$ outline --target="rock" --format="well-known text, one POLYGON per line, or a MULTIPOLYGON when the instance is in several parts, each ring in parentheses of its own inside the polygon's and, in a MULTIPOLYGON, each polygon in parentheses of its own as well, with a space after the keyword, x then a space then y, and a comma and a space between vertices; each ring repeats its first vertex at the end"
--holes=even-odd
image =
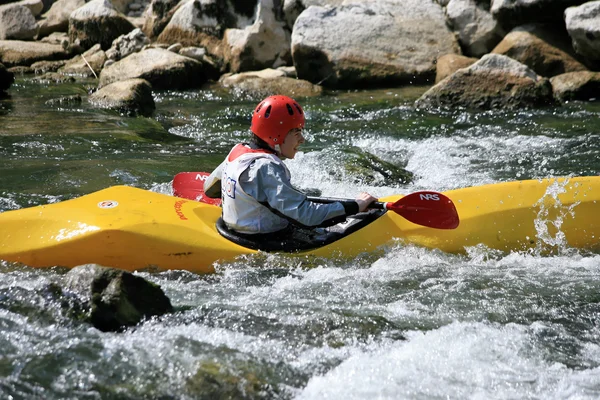
POLYGON ((111 48, 106 51, 107 58, 116 61, 126 57, 132 53, 141 51, 144 46, 150 43, 149 39, 146 36, 141 29, 137 28, 125 35, 122 35, 113 41, 111 48))
POLYGON ((234 73, 244 71, 249 71, 286 65, 290 65, 292 61, 290 48, 291 38, 290 32, 286 27, 286 22, 278 18, 279 10, 279 0, 260 0, 256 19, 254 24, 243 29, 228 29, 225 33, 224 38, 225 48, 224 59, 229 66, 229 70, 234 73))
POLYGON ((48 72, 44 74, 34 78, 31 80, 38 83, 47 84, 53 84, 72 83, 76 81, 72 76, 67 76, 57 72, 48 72))
POLYGON ((109 0, 93 0, 79 8, 72 13, 69 18, 69 37, 71 43, 77 43, 84 49, 88 49, 97 43, 100 43, 103 50, 109 49, 113 41, 121 35, 129 33, 136 28, 127 19, 124 15, 116 11, 109 0))
POLYGON ((85 77, 95 77, 97 78, 100 73, 107 58, 105 53, 101 48, 100 44, 96 44, 84 53, 75 57, 64 65, 59 71, 61 73, 67 75, 73 75, 85 77))
POLYGON ((34 17, 38 17, 42 12, 44 5, 42 1, 40 0, 22 0, 12 4, 17 4, 25 7, 29 9, 34 17))
POLYGON ((555 103, 552 93, 552 88, 548 80, 539 76, 532 70, 526 66, 506 56, 495 54, 488 54, 469 67, 460 69, 431 88, 418 99, 416 103, 417 107, 463 107, 475 109, 512 108, 529 107, 551 105, 555 103))
POLYGON ((227 2, 219 0, 190 0, 179 5, 164 30, 158 37, 157 42, 172 44, 180 43, 184 46, 190 46, 205 47, 210 54, 219 60, 223 60, 223 48, 222 39, 226 29, 244 26, 249 23, 249 19, 243 16, 236 15, 230 8, 227 2))
POLYGON ((447 18, 454 30, 458 35, 458 39, 465 54, 474 57, 479 57, 490 52, 500 41, 505 33, 489 11, 489 3, 487 8, 485 3, 478 2, 475 0, 450 0, 447 6, 446 11, 447 18))
POLYGON ((35 18, 29 8, 23 6, 18 4, 9 4, 7 5, 0 6, 0 40, 28 40, 33 39, 37 32, 37 26, 35 18))
POLYGON ((152 48, 133 54, 103 69, 100 77, 99 88, 114 82, 135 78, 139 78, 147 80, 151 84, 154 89, 186 89, 198 87, 207 81, 203 64, 195 60, 168 51, 163 49, 152 48))
POLYGON ((553 23, 559 26, 562 24, 564 10, 568 7, 586 2, 586 0, 491 0, 491 12, 494 16, 507 31, 517 26, 529 23, 553 23))
POLYGON ((242 95, 249 95, 255 98, 264 98, 271 95, 278 94, 286 95, 294 98, 314 96, 318 96, 322 94, 323 90, 321 86, 315 85, 307 81, 287 77, 283 71, 268 69, 267 70, 248 72, 225 76, 219 81, 224 87, 233 89, 235 93, 242 95))
POLYGON ((298 16, 307 8, 311 6, 317 6, 326 7, 328 6, 335 7, 339 6, 343 4, 345 0, 284 0, 283 9, 284 18, 286 22, 288 28, 291 32, 293 30, 293 26, 298 16))
POLYGON ((330 87, 343 88, 390 86, 406 83, 420 83, 434 80, 435 62, 438 54, 460 53, 460 48, 455 38, 446 25, 442 8, 431 0, 377 0, 379 1, 343 5, 337 8, 309 7, 297 18, 292 35, 292 55, 299 78, 330 87))
POLYGON ((146 36, 152 39, 156 39, 168 24, 173 15, 176 10, 176 5, 179 4, 179 0, 153 0, 145 13, 145 20, 142 29, 146 36))
POLYGON ((60 60, 58 61, 39 61, 32 64, 31 67, 35 74, 44 74, 48 72, 56 72, 62 67, 66 64, 67 60, 60 60))
POLYGON ((491 53, 506 55, 526 65, 535 71, 539 75, 546 77, 550 77, 567 72, 583 71, 588 69, 573 57, 560 49, 551 45, 532 33, 517 28, 509 33, 491 53))
POLYGON ((6 68, 1 62, 0 65, 0 92, 3 92, 7 90, 14 82, 14 74, 6 69, 6 68))
POLYGON ((96 107, 104 109, 111 109, 127 115, 136 115, 138 114, 148 116, 154 111, 155 105, 152 94, 152 87, 146 80, 140 79, 131 79, 113 83, 103 87, 89 96, 89 102, 96 107))
POLYGON ((562 102, 571 100, 594 101, 600 101, 600 72, 581 71, 579 72, 572 72, 558 75, 550 79, 555 98, 562 102))
POLYGON ((89 305, 89 321, 98 329, 102 331, 120 331, 138 324, 144 320, 154 316, 160 316, 173 310, 171 303, 160 287, 128 272, 90 264, 74 268, 67 273, 66 278, 65 289, 76 293, 83 301, 89 305))
POLYGON ((86 4, 85 0, 59 0, 52 4, 52 5, 48 11, 44 14, 42 19, 38 22, 38 39, 49 35, 55 32, 68 32, 69 18, 70 14, 79 8, 84 6, 86 4))
POLYGON ((207 53, 205 48, 199 47, 182 47, 176 52, 179 54, 200 61, 204 61, 206 58, 207 53))
POLYGON ((54 32, 49 35, 40 39, 39 41, 45 43, 61 45, 64 49, 68 48, 69 41, 68 34, 65 32, 54 32))
POLYGON ((586 58, 590 65, 595 69, 600 68, 600 1, 591 1, 578 7, 573 7, 566 9, 565 16, 566 28, 572 40, 573 46, 576 52, 586 58))
POLYGON ((21 66, 29 66, 35 62, 44 60, 47 61, 60 60, 69 58, 71 54, 63 49, 61 45, 55 45, 38 42, 14 41, 0 41, 0 60, 6 67, 21 66))
POLYGON ((453 54, 449 54, 438 57, 436 64, 436 76, 435 83, 439 82, 451 75, 459 69, 465 68, 477 62, 477 58, 466 57, 461 55, 453 54))

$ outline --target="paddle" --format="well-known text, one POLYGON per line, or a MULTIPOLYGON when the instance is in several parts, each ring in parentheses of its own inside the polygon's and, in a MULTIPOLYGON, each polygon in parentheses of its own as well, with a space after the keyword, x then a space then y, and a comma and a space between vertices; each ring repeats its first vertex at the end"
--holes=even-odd
MULTIPOLYGON (((439 192, 427 191, 420 191, 405 196, 395 202, 372 202, 368 208, 379 209, 386 209, 396 213, 413 223, 428 227, 440 229, 455 229, 459 224, 459 216, 451 199, 439 192)), ((173 184, 174 195, 180 197, 215 205, 219 205, 221 200, 207 197, 204 193, 203 186, 209 174, 205 172, 181 172, 174 177, 173 184)), ((308 200, 319 203, 329 203, 341 201, 353 201, 349 199, 343 199, 309 196, 308 200)))

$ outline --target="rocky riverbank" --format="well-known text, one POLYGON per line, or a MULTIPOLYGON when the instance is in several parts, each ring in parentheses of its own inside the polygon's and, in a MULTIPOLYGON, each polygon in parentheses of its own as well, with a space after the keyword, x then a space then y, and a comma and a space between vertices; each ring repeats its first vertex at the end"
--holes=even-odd
POLYGON ((600 90, 600 43, 600 1, 554 0, 237 0, 154 0, 148 3, 140 0, 23 0, 14 3, 0 0, 0 24, 0 93, 8 97, 15 74, 51 82, 97 77, 97 91, 87 99, 93 106, 149 115, 154 108, 151 90, 196 88, 213 84, 259 97, 276 92, 299 97, 321 95, 326 89, 353 89, 423 84, 435 85, 415 103, 419 107, 512 108, 551 105, 570 100, 596 100, 600 90))

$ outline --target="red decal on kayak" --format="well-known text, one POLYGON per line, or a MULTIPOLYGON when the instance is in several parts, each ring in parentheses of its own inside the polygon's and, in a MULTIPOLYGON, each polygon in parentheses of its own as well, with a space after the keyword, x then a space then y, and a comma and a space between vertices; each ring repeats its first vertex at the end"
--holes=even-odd
POLYGON ((183 214, 182 209, 182 205, 188 202, 185 200, 180 200, 176 202, 175 202, 174 206, 175 212, 181 220, 188 220, 188 218, 183 214))

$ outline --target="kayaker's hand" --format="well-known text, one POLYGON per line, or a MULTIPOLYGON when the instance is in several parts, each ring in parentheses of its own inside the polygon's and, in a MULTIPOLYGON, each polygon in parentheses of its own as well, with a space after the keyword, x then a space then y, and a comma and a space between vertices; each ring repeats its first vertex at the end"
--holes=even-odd
POLYGON ((355 200, 356 202, 359 206, 359 212, 364 212, 368 207, 371 203, 377 201, 377 198, 373 197, 373 196, 366 192, 363 192, 358 195, 355 200))

